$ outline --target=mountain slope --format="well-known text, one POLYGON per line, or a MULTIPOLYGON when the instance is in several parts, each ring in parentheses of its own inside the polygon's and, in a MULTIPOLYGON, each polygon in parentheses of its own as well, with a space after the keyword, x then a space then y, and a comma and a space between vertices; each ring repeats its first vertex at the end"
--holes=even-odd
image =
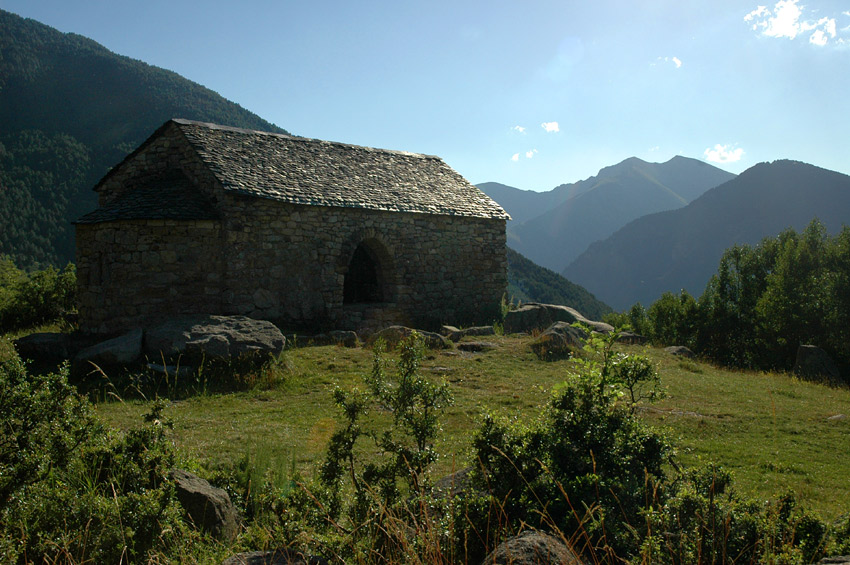
POLYGON ((629 222, 643 215, 682 207, 705 191, 731 179, 734 175, 698 160, 678 156, 664 163, 649 163, 636 158, 630 158, 616 165, 602 169, 596 176, 576 184, 575 195, 540 215, 517 225, 512 223, 509 228, 509 244, 534 262, 559 272, 595 241, 604 239, 629 222))
POLYGON ((75 34, 65 34, 33 20, 0 10, 0 254, 8 254, 20 265, 62 264, 73 259, 74 245, 71 221, 94 208, 97 201, 91 187, 108 170, 168 119, 178 117, 275 132, 284 131, 208 89, 174 73, 111 52, 94 41, 75 34))
POLYGON ((612 310, 609 306, 601 302, 585 289, 571 282, 555 272, 535 264, 512 249, 507 248, 508 276, 508 298, 514 301, 529 302, 536 302, 566 305, 577 310, 589 319, 600 320, 604 314, 612 310))
POLYGON ((736 178, 707 192, 684 208, 645 216, 629 224, 604 241, 595 243, 563 271, 564 276, 585 287, 617 310, 622 310, 639 301, 647 306, 665 291, 679 292, 682 288, 697 296, 701 294, 709 278, 716 270, 723 251, 735 244, 755 244, 765 237, 772 236, 789 227, 800 231, 816 216, 832 234, 850 220, 850 176, 795 161, 778 161, 757 165, 743 172, 736 178))

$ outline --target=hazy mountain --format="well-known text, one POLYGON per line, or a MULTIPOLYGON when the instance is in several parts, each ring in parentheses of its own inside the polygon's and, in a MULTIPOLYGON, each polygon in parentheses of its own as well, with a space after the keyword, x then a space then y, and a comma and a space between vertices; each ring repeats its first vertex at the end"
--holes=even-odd
POLYGON ((0 254, 10 255, 19 265, 62 264, 74 258, 74 241, 71 221, 94 208, 97 201, 91 187, 114 165, 168 119, 179 117, 276 132, 284 131, 208 89, 167 70, 112 53, 94 41, 75 34, 65 34, 43 24, 0 10, 0 254))
POLYGON ((608 305, 598 300, 584 288, 571 282, 554 271, 539 266, 508 247, 507 252, 508 298, 515 302, 538 302, 552 304, 559 304, 571 307, 577 310, 589 319, 600 320, 604 314, 613 310, 608 305))
POLYGON ((512 225, 516 225, 538 216, 577 194, 582 190, 591 187, 583 185, 587 181, 581 181, 577 183, 561 185, 549 191, 541 192, 525 190, 494 182, 488 182, 475 185, 486 194, 501 205, 512 217, 512 225))
POLYGON ((697 296, 701 295, 710 276, 716 272, 723 251, 735 244, 755 244, 765 237, 774 236, 789 226, 801 232, 815 216, 833 233, 850 220, 850 176, 799 162, 783 160, 754 166, 730 181, 707 192, 684 208, 645 216, 629 224, 604 241, 595 243, 562 272, 567 278, 583 286, 617 310, 624 310, 639 301, 648 306, 665 291, 677 292, 684 289, 697 296))
MULTIPOLYGON (((607 237, 626 224, 643 215, 682 207, 707 190, 731 179, 734 175, 698 160, 677 156, 664 163, 649 163, 637 158, 630 158, 616 165, 604 168, 594 177, 569 185, 563 185, 546 194, 549 200, 529 196, 523 191, 502 191, 508 202, 506 210, 513 215, 512 208, 520 211, 519 217, 528 219, 510 222, 508 228, 508 244, 538 264, 560 272, 593 242, 607 237), (539 214, 533 217, 528 209, 535 205, 541 206, 539 214)), ((497 202, 502 203, 497 196, 491 195, 497 202)))

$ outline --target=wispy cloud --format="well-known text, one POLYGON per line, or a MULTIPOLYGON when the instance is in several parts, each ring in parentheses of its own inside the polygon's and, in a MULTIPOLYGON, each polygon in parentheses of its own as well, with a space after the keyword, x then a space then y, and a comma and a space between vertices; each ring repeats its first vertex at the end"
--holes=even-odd
MULTIPOLYGON (((809 34, 809 43, 822 47, 828 44, 830 40, 835 40, 837 36, 835 18, 825 17, 817 19, 806 19, 804 12, 805 6, 798 5, 799 0, 779 0, 771 10, 764 6, 759 6, 744 17, 744 21, 750 23, 752 30, 758 32, 765 37, 795 39, 799 36, 809 34)), ((844 43, 839 38, 836 43, 844 43)))
POLYGON ((717 144, 712 148, 708 148, 703 152, 707 161, 715 163, 728 163, 740 161, 744 153, 743 149, 734 147, 733 145, 725 145, 717 144))
POLYGON ((511 161, 516 162, 518 162, 520 157, 520 155, 518 152, 511 157, 511 161))
POLYGON ((541 127, 547 132, 553 133, 554 132, 559 132, 559 125, 557 121, 550 122, 542 122, 541 127))
POLYGON ((513 162, 519 162, 523 154, 526 159, 533 159, 534 155, 538 153, 538 149, 531 149, 522 153, 516 153, 512 155, 510 159, 513 162))
POLYGON ((530 150, 525 153, 526 157, 526 158, 531 159, 538 151, 537 149, 534 149, 530 150))
POLYGON ((679 58, 674 56, 675 57, 658 57, 656 61, 650 64, 650 66, 657 66, 658 64, 669 63, 675 66, 676 70, 677 69, 681 68, 683 63, 679 58))
POLYGON ((512 130, 517 132, 520 133, 525 133, 526 129, 525 127, 518 125, 511 127, 512 130))

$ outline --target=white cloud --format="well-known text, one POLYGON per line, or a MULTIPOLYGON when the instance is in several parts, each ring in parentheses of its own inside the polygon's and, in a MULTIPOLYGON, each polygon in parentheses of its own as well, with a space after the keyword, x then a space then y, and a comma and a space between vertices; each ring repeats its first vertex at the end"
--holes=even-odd
POLYGON ((767 37, 793 39, 802 34, 812 32, 808 39, 810 43, 819 46, 825 46, 831 39, 836 39, 836 23, 834 18, 823 17, 818 20, 809 20, 804 18, 804 7, 798 5, 799 0, 779 0, 771 10, 764 6, 759 6, 744 17, 744 22, 752 22, 752 29, 767 37))
POLYGON ((552 122, 545 122, 541 124, 541 127, 547 132, 559 132, 559 126, 558 122, 554 121, 552 122))
POLYGON ((681 68, 682 64, 682 61, 676 57, 672 57, 672 61, 676 66, 676 68, 681 68))
POLYGON ((531 159, 538 151, 537 149, 533 149, 528 151, 525 153, 526 158, 531 159))
POLYGON ((660 146, 654 146, 650 148, 649 147, 649 152, 656 152, 660 150, 660 146))
MULTIPOLYGON (((678 70, 682 65, 682 61, 677 57, 658 57, 657 60, 663 63, 672 63, 678 70)), ((651 66, 656 66, 658 63, 652 63, 651 66)))
POLYGON ((743 149, 728 145, 716 144, 714 148, 707 148, 704 152, 705 157, 709 162, 720 163, 725 163, 736 162, 740 160, 744 153, 743 149))
POLYGON ((517 132, 520 133, 525 133, 526 129, 526 128, 522 126, 516 125, 511 128, 512 130, 517 132))
POLYGON ((518 152, 511 157, 511 161, 516 162, 520 161, 519 160, 520 155, 518 152))

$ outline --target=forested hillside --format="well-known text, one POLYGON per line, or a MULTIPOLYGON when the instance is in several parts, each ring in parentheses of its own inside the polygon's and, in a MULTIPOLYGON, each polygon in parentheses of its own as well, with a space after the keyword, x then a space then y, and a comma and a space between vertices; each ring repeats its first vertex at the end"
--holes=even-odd
POLYGON ((74 258, 73 220, 95 207, 96 200, 91 188, 102 175, 168 119, 178 117, 275 132, 285 131, 212 91, 177 74, 133 59, 115 54, 93 41, 75 34, 65 34, 33 20, 0 10, 0 254, 8 255, 20 266, 62 265, 74 258))
POLYGON ((598 300, 587 290, 571 282, 555 272, 534 263, 514 250, 507 248, 508 278, 508 298, 516 302, 536 302, 565 305, 577 310, 589 319, 600 320, 603 315, 611 311, 611 307, 598 300))

